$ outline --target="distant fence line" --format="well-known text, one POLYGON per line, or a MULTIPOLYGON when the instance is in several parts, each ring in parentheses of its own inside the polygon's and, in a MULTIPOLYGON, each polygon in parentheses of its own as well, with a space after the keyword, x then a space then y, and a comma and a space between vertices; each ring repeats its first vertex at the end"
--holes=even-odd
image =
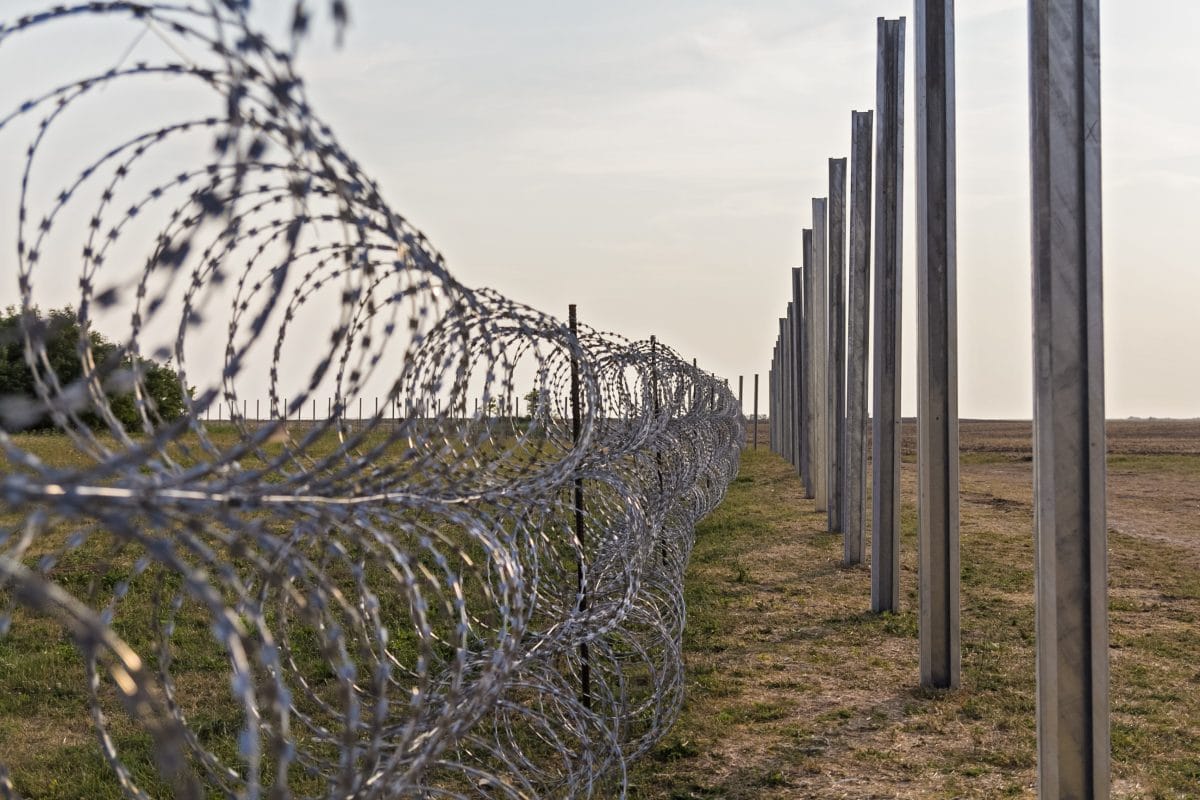
MULTIPOLYGON (((745 423, 729 387, 652 338, 633 342, 555 318, 455 281, 424 237, 397 214, 310 108, 292 58, 310 23, 304 4, 296 4, 291 47, 278 49, 246 21, 249 3, 93 2, 51 8, 2 24, 0 46, 34 33, 69 46, 82 19, 160 39, 174 56, 113 64, 35 94, 0 121, 0 143, 26 153, 15 245, 25 353, 36 398, 6 399, 9 422, 49 418, 71 452, 71 467, 57 465, 43 438, 0 432, 5 462, 0 488, 8 521, 0 531, 0 636, 50 620, 76 645, 100 748, 125 796, 198 798, 605 797, 625 794, 627 763, 648 751, 678 715, 683 694, 683 577, 697 522, 717 504, 736 473, 745 423), (62 287, 67 265, 79 264, 75 353, 52 352, 33 311, 45 286, 62 287), (142 108, 167 115, 144 95, 160 85, 201 92, 211 106, 132 133, 108 110, 128 89, 142 108), (516 410, 516 375, 533 375, 537 401, 504 433, 457 422, 474 404, 516 410), (185 390, 183 416, 162 415, 138 358, 170 359, 185 390), (120 314, 131 331, 113 358, 98 357, 90 332, 120 314), (282 396, 284 352, 307 356, 309 391, 282 396), (342 417, 372 379, 391 386, 348 427, 342 417), (67 148, 49 134, 69 127, 117 144, 67 148), (114 386, 136 403, 138 423, 132 430, 113 411, 114 386), (287 425, 296 416, 325 400, 328 414, 306 426, 287 425), (270 388, 253 421, 245 383, 270 388), (239 432, 232 442, 205 422, 225 414, 239 432), (221 352, 219 370, 194 360, 221 352), (315 397, 316 387, 331 385, 337 397, 315 397), (188 388, 215 370, 217 382, 188 388), (147 331, 174 331, 162 344, 147 331)), ((0 798, 20 796, 21 767, 0 764, 0 798)))
MULTIPOLYGON (((398 397, 383 398, 375 395, 342 401, 327 396, 323 404, 312 397, 308 406, 289 404, 287 397, 275 404, 242 398, 240 406, 229 403, 214 402, 205 407, 203 421, 231 421, 238 418, 249 422, 292 421, 315 421, 339 418, 343 419, 364 420, 377 418, 399 421, 405 418, 437 417, 445 410, 450 417, 460 419, 512 418, 522 416, 522 398, 514 398, 511 403, 489 405, 486 400, 481 404, 481 397, 473 397, 471 409, 452 408, 437 398, 422 398, 415 401, 398 397), (285 410, 289 412, 287 417, 281 416, 285 410)), ((528 415, 534 412, 527 399, 523 412, 528 415)))

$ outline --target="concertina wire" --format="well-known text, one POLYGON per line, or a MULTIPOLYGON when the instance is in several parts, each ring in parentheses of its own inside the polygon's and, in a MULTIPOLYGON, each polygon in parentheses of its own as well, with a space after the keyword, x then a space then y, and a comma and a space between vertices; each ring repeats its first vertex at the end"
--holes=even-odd
MULTIPOLYGON (((293 62, 316 13, 297 3, 287 47, 278 49, 249 23, 249 0, 198 2, 89 2, 61 5, 0 24, 0 56, 25 42, 62 47, 87 36, 154 38, 159 55, 39 88, 36 69, 21 76, 31 99, 0 113, 0 142, 21 159, 17 224, 0 234, 15 242, 20 344, 36 397, 3 399, 0 555, 0 653, 46 636, 78 650, 81 703, 124 797, 335 798, 503 798, 624 796, 629 762, 648 752, 677 718, 683 699, 683 577, 697 521, 717 506, 737 470, 745 419, 728 387, 654 340, 631 341, 559 319, 456 281, 427 239, 386 204, 379 189, 312 110, 293 62), (76 281, 76 377, 68 380, 36 308, 39 293, 76 281), (212 107, 145 103, 160 123, 130 133, 131 120, 105 111, 121 89, 149 93, 162 84, 204 94, 212 107), (143 359, 170 361, 184 390, 182 415, 160 415, 143 359), (386 387, 383 409, 352 417, 341 399, 329 414, 309 413, 322 386, 339 398, 362 396, 369 380, 386 387), (36 436, 14 432, 40 417, 70 446, 70 463, 51 463, 37 454, 36 436), (247 419, 238 384, 251 376, 269 385, 270 419, 247 419), (114 353, 99 354, 91 330, 119 315, 125 330, 114 353), (112 406, 116 391, 133 398, 137 424, 123 423, 112 406), (526 398, 525 415, 514 413, 513 395, 526 398)), ((21 776, 0 754, 0 798, 20 797, 21 776)), ((336 0, 331 7, 340 34, 347 10, 336 0)))

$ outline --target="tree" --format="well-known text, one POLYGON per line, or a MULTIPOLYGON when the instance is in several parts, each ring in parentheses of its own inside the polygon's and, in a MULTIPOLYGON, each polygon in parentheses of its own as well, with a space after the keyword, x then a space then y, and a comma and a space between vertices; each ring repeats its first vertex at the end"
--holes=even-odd
POLYGON ((539 407, 548 399, 548 393, 544 390, 536 387, 524 395, 523 399, 525 400, 527 412, 525 418, 531 420, 538 411, 539 407))
MULTIPOLYGON (((43 313, 35 307, 24 320, 21 310, 10 305, 0 317, 0 397, 9 400, 19 398, 38 406, 34 375, 25 359, 25 333, 27 328, 42 341, 49 365, 64 388, 79 381, 84 373, 78 350, 81 330, 77 314, 71 306, 43 313)), ((103 376, 107 401, 114 415, 127 430, 139 430, 143 424, 132 389, 124 382, 109 379, 134 373, 134 358, 98 332, 89 330, 87 336, 98 373, 103 376)), ((142 391, 155 414, 164 421, 176 419, 184 413, 184 389, 178 374, 170 365, 139 357, 136 361, 142 391)), ((0 424, 5 430, 53 428, 54 424, 49 414, 0 416, 0 424)), ((83 410, 79 417, 89 426, 104 426, 100 417, 94 410, 83 410)))

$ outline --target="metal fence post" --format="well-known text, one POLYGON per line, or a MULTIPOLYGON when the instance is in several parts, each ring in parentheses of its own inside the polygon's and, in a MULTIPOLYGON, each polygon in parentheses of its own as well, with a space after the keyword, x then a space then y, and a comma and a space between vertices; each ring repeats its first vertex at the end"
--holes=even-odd
MULTIPOLYGON (((767 376, 767 412, 769 417, 773 409, 774 386, 775 374, 775 352, 773 348, 771 364, 767 376)), ((774 441, 772 431, 769 423, 767 445, 768 449, 774 452, 774 441)))
POLYGON ((795 305, 789 301, 786 305, 786 313, 781 331, 782 351, 784 363, 785 387, 785 405, 781 426, 784 436, 784 451, 789 462, 798 469, 799 460, 795 440, 795 411, 798 405, 796 387, 798 380, 794 352, 794 330, 797 323, 795 305))
POLYGON ((813 331, 814 309, 814 295, 813 285, 815 269, 813 263, 812 229, 802 229, 802 301, 804 306, 802 339, 803 351, 800 357, 802 361, 803 397, 803 445, 805 460, 805 468, 802 472, 806 500, 815 498, 816 444, 814 432, 817 419, 815 408, 814 340, 813 331))
POLYGON ((828 354, 827 379, 829 386, 828 398, 827 453, 829 494, 827 512, 827 529, 831 532, 840 532, 843 527, 842 511, 844 490, 843 457, 846 432, 845 409, 845 271, 846 257, 845 196, 847 159, 829 159, 828 254, 828 354))
POLYGON ((960 685, 959 443, 957 393, 955 88, 954 75, 954 0, 915 0, 915 35, 917 216, 918 402, 919 640, 921 687, 954 688, 960 685))
POLYGON ((788 399, 790 375, 787 340, 787 317, 780 317, 778 321, 779 329, 778 334, 780 367, 779 372, 779 387, 777 392, 779 408, 779 419, 778 426, 772 419, 772 427, 777 427, 779 431, 779 437, 777 446, 779 454, 786 459, 789 455, 787 434, 788 428, 788 399))
POLYGON ((795 375, 794 386, 796 401, 792 416, 795 433, 794 438, 796 453, 795 463, 802 482, 806 485, 810 479, 808 475, 808 452, 805 407, 807 400, 805 385, 807 368, 804 357, 804 345, 805 311, 803 289, 803 268, 793 267, 791 272, 792 282, 792 303, 796 311, 797 319, 794 327, 791 345, 792 357, 792 366, 795 375))
POLYGON ((1099 0, 1031 0, 1029 5, 1031 105, 1034 398, 1034 447, 1039 788, 1041 798, 1108 798, 1110 791, 1110 752, 1106 572, 1106 488, 1103 344, 1099 0))
POLYGON ((769 430, 771 438, 771 451, 777 454, 781 454, 780 444, 778 410, 780 406, 779 398, 782 390, 781 366, 781 344, 777 333, 776 341, 773 351, 772 383, 769 406, 769 430))
POLYGON ((812 285, 813 297, 812 306, 813 319, 810 329, 813 336, 812 358, 809 367, 814 376, 813 393, 814 423, 812 427, 815 472, 814 477, 814 499, 816 511, 827 511, 829 500, 829 460, 828 449, 830 445, 828 434, 830 388, 827 357, 828 337, 827 248, 827 198, 813 198, 812 203, 812 285))
POLYGON ((847 326, 847 422, 846 453, 844 458, 845 484, 843 524, 844 532, 844 564, 851 565, 862 563, 865 537, 867 385, 870 320, 870 254, 871 232, 872 142, 873 111, 852 112, 852 145, 847 326))
MULTIPOLYGON (((585 535, 583 478, 577 474, 574 480, 574 512, 575 532, 578 550, 577 575, 578 608, 581 613, 587 611, 587 600, 585 578, 584 549, 585 535)), ((581 437, 582 415, 578 359, 573 351, 571 361, 571 389, 572 431, 573 443, 577 446, 581 437)), ((581 699, 585 708, 591 709, 590 670, 590 661, 587 641, 580 642, 581 674, 581 699)), ((573 337, 578 338, 577 309, 575 304, 569 304, 569 324, 573 337)))
POLYGON ((899 609, 900 481, 900 452, 901 412, 900 408, 901 296, 903 153, 904 49, 905 20, 878 19, 877 73, 877 166, 876 195, 874 376, 873 391, 873 503, 872 590, 871 607, 874 612, 895 611, 899 609))
POLYGON ((755 372, 753 384, 753 447, 756 451, 758 444, 758 407, 759 385, 759 374, 755 372))

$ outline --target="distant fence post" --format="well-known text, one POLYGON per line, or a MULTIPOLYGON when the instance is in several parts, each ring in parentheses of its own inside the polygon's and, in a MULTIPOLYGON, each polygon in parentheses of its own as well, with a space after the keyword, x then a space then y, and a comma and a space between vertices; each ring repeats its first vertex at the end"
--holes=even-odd
POLYGON ((918 287, 918 400, 919 642, 921 687, 954 689, 960 685, 959 445, 957 383, 954 0, 915 0, 915 21, 917 221, 916 240, 918 287))
POLYGON ((779 328, 778 335, 780 364, 777 394, 779 409, 777 425, 774 416, 771 422, 773 428, 777 428, 779 432, 777 447, 779 453, 783 458, 788 458, 787 440, 787 412, 788 406, 789 378, 788 359, 789 349, 787 345, 787 318, 782 317, 778 319, 779 328))
POLYGON ((778 454, 779 448, 777 431, 778 427, 779 396, 781 379, 780 374, 781 365, 780 360, 780 344, 777 340, 774 350, 774 366, 772 372, 772 378, 771 401, 768 414, 768 422, 769 430, 772 435, 772 451, 778 454))
POLYGON ((759 386, 759 374, 755 372, 753 383, 753 449, 757 450, 758 442, 758 408, 759 386))
POLYGON ((877 143, 875 292, 873 454, 873 482, 872 611, 895 611, 899 610, 900 480, 900 447, 901 417, 900 402, 901 296, 903 153, 904 48, 905 20, 878 20, 877 93, 877 143))
POLYGON ((844 564, 853 565, 862 563, 865 537, 867 385, 870 319, 869 315, 870 279, 872 148, 873 111, 852 112, 852 144, 847 325, 847 431, 844 464, 846 478, 843 521, 844 537, 844 564))
POLYGON ((846 211, 845 198, 847 159, 829 159, 828 254, 828 355, 827 378, 829 385, 828 399, 827 454, 829 494, 827 512, 827 529, 831 532, 840 532, 843 527, 842 513, 844 489, 843 454, 846 432, 845 409, 845 271, 846 211))
POLYGON ((805 336, 804 331, 805 325, 804 316, 806 312, 802 285, 803 281, 803 273, 801 268, 793 267, 791 272, 792 284, 792 303, 796 312, 796 316, 791 345, 794 380, 793 384, 796 395, 796 401, 792 413, 796 457, 794 462, 802 482, 806 484, 808 480, 808 452, 805 407, 807 400, 805 386, 807 368, 804 357, 805 336))
POLYGON ((815 498, 816 446, 814 431, 817 418, 815 410, 815 374, 813 369, 814 349, 813 323, 814 317, 814 300, 813 233, 810 229, 802 229, 802 276, 803 330, 801 336, 803 351, 800 356, 802 362, 803 398, 803 444, 805 464, 801 475, 804 485, 806 500, 815 498))
POLYGON ((768 395, 767 399, 768 407, 768 447, 772 452, 776 452, 775 437, 775 430, 776 421, 774 416, 778 361, 778 342, 773 346, 771 366, 768 377, 768 395))
POLYGON ((738 398, 739 414, 744 417, 744 404, 743 400, 744 380, 744 375, 738 375, 738 398))
POLYGON ((815 418, 812 430, 815 453, 814 498, 816 511, 827 511, 829 500, 829 439, 828 435, 830 382, 828 372, 828 310, 827 273, 828 257, 827 198, 813 198, 812 203, 812 285, 813 297, 812 306, 813 320, 810 327, 813 337, 813 357, 809 366, 814 375, 814 408, 815 418))
POLYGON ((1029 0, 1030 36, 1034 388, 1034 446, 1039 790, 1042 798, 1108 798, 1110 790, 1109 680, 1106 581, 1106 493, 1102 270, 1099 0, 1029 0))
MULTIPOLYGON (((774 377, 774 348, 767 376, 767 395, 766 399, 768 412, 768 416, 773 405, 772 404, 774 377)), ((768 439, 767 443, 768 449, 773 451, 773 440, 770 429, 768 427, 768 439)), ((755 430, 757 434, 758 416, 756 412, 755 430)))
POLYGON ((790 300, 786 305, 785 325, 781 333, 783 344, 782 351, 784 360, 785 388, 785 401, 784 416, 781 422, 781 429, 784 434, 784 448, 787 459, 798 469, 799 460, 795 438, 795 410, 798 404, 796 386, 798 380, 794 354, 794 330, 798 322, 796 309, 790 300))

